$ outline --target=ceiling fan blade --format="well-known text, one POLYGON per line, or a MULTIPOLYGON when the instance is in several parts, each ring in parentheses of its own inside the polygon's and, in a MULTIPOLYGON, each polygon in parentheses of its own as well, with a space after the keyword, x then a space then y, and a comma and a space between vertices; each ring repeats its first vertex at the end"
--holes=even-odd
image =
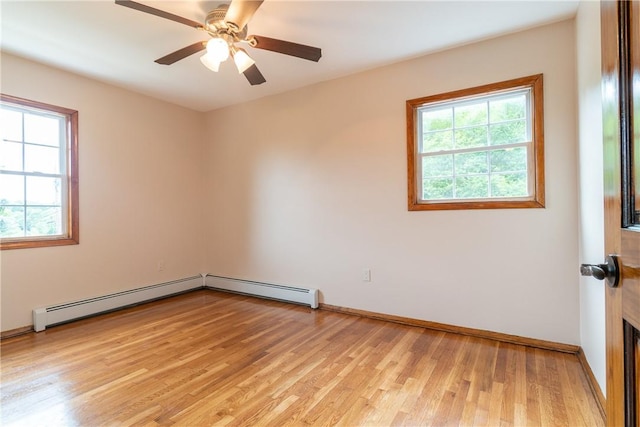
POLYGON ((258 85, 263 83, 267 81, 254 63, 253 65, 243 72, 243 73, 251 85, 258 85))
POLYGON ((205 41, 201 42, 198 42, 184 48, 180 49, 165 56, 154 61, 157 63, 164 65, 170 65, 189 56, 205 49, 206 47, 206 42, 205 41))
POLYGON ((241 31, 247 24, 250 21, 254 14, 263 2, 263 0, 232 0, 231 4, 230 4, 225 16, 225 21, 236 25, 238 30, 241 31))
POLYGON ((297 57, 311 61, 318 62, 322 55, 321 49, 314 47, 291 42, 271 38, 262 36, 250 36, 255 41, 255 45, 251 42, 251 46, 255 48, 267 50, 279 53, 297 57))
POLYGON ((116 4, 134 9, 143 12, 151 14, 156 16, 170 20, 198 29, 204 28, 202 24, 192 20, 185 18, 139 3, 129 0, 115 0, 116 4))

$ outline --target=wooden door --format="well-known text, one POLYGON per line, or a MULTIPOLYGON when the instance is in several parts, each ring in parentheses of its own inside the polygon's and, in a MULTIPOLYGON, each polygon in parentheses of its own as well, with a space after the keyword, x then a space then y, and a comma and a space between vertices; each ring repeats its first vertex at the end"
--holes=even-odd
POLYGON ((640 426, 640 320, 640 0, 626 1, 607 1, 601 1, 603 122, 604 142, 605 246, 607 253, 618 255, 620 280, 616 287, 607 286, 606 292, 607 426, 640 426))

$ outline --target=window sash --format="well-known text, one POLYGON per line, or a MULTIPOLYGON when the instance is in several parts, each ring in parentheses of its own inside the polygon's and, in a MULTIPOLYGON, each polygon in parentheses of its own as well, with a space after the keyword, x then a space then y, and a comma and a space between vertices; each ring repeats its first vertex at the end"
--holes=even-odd
POLYGON ((436 152, 434 151, 425 151, 424 146, 424 135, 450 131, 454 140, 456 130, 466 130, 474 128, 486 127, 487 131, 487 147, 506 144, 491 144, 491 127, 495 125, 499 125, 521 121, 525 121, 525 141, 532 141, 532 103, 531 88, 525 89, 518 89, 499 94, 471 97, 467 99, 456 101, 444 101, 426 104, 417 108, 418 153, 436 152), (525 100, 524 105, 524 115, 518 118, 502 120, 492 120, 491 113, 490 103, 493 102, 503 101, 516 98, 524 95, 525 100), (457 126, 455 112, 462 107, 481 104, 486 104, 487 118, 485 123, 457 126), (444 108, 452 110, 452 127, 445 129, 440 129, 432 131, 424 131, 424 115, 436 111, 443 110, 444 108))
POLYGON ((447 203, 460 200, 466 202, 494 200, 519 200, 526 201, 532 199, 535 188, 535 183, 531 176, 531 172, 534 167, 534 160, 532 154, 533 141, 528 141, 521 143, 507 144, 490 147, 471 148, 456 150, 450 150, 428 153, 421 153, 416 156, 416 185, 419 190, 419 199, 421 202, 436 203, 447 203), (423 180, 425 179, 423 168, 423 159, 430 157, 471 153, 479 152, 488 154, 492 151, 504 150, 510 148, 525 148, 527 171, 507 171, 493 172, 489 170, 485 173, 472 173, 456 174, 456 164, 454 160, 453 165, 453 172, 449 175, 443 175, 429 176, 429 178, 451 178, 455 181, 456 177, 481 176, 488 176, 488 190, 491 194, 491 180, 492 176, 497 175, 511 174, 523 172, 527 173, 527 195, 518 197, 492 196, 490 193, 487 197, 473 198, 454 197, 437 199, 431 198, 424 198, 423 180))
POLYGON ((420 202, 443 203, 459 200, 471 201, 515 199, 530 200, 534 191, 533 182, 531 178, 532 162, 532 130, 531 87, 522 89, 517 89, 498 94, 489 94, 482 96, 476 96, 465 99, 438 102, 426 104, 417 109, 417 127, 416 182, 420 202), (454 194, 449 198, 425 198, 423 161, 425 157, 450 155, 479 152, 484 152, 488 154, 493 151, 506 149, 516 147, 525 147, 527 162, 527 194, 523 196, 492 196, 491 177, 497 174, 488 169, 486 173, 468 174, 457 174, 455 161, 450 175, 442 175, 442 178, 451 178, 454 183, 459 176, 487 176, 487 197, 468 198, 456 196, 454 187, 454 194), (491 126, 507 123, 513 123, 517 121, 525 121, 525 141, 516 143, 498 144, 492 144, 491 135, 491 126), (491 115, 491 102, 504 101, 517 98, 523 96, 525 100, 523 116, 513 119, 493 121, 491 115), (456 130, 462 130, 472 128, 486 128, 486 145, 470 147, 456 148, 456 130), (483 105, 486 112, 486 119, 483 123, 469 125, 457 126, 456 110, 465 106, 483 105), (445 129, 429 130, 424 129, 424 117, 427 113, 451 109, 451 126, 445 129), (424 150, 425 135, 438 132, 451 132, 452 142, 455 148, 440 150, 424 150))

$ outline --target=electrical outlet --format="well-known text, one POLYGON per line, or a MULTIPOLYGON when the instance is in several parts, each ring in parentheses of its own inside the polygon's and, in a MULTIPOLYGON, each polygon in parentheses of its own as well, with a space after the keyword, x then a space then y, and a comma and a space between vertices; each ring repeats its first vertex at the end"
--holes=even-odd
POLYGON ((362 280, 365 282, 370 282, 371 280, 371 270, 369 269, 363 269, 362 276, 362 280))
POLYGON ((166 264, 167 263, 163 260, 159 260, 158 262, 157 260, 157 271, 160 272, 164 271, 166 264))

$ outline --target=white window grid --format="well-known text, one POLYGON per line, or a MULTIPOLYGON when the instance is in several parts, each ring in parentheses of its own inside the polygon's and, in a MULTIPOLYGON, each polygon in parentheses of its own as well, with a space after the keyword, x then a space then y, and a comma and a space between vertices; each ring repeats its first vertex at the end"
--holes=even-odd
MULTIPOLYGON (((434 203, 444 203, 462 199, 455 196, 455 188, 453 198, 433 199, 424 199, 423 176, 423 158, 428 157, 479 152, 487 152, 502 150, 519 147, 524 147, 526 152, 527 174, 527 195, 523 197, 491 197, 491 176, 509 173, 509 171, 493 172, 489 169, 486 173, 464 174, 464 176, 488 176, 488 183, 489 198, 464 198, 465 201, 500 200, 531 200, 534 192, 534 180, 532 176, 534 172, 533 146, 532 93, 532 88, 523 88, 484 95, 467 97, 459 100, 451 100, 429 103, 417 109, 417 143, 416 170, 417 188, 419 189, 420 201, 434 203), (487 139, 489 145, 474 147, 424 152, 423 114, 431 111, 444 109, 443 107, 454 109, 469 105, 481 103, 483 101, 487 106, 487 122, 483 124, 455 127, 455 115, 450 129, 455 144, 455 131, 476 127, 485 126, 487 130, 487 139), (489 134, 489 126, 516 121, 522 119, 516 119, 492 122, 488 106, 490 101, 497 101, 512 98, 521 95, 525 95, 525 117, 526 141, 494 145, 490 145, 489 134)), ((456 173, 456 165, 454 161, 452 175, 430 176, 430 178, 452 178, 455 183, 456 173)))
POLYGON ((29 239, 29 240, 58 238, 68 234, 68 224, 66 219, 68 215, 69 186, 68 177, 70 125, 69 117, 64 114, 15 104, 3 101, 1 105, 1 110, 8 110, 20 113, 22 134, 20 140, 2 139, 6 141, 21 144, 22 154, 22 170, 0 169, 0 174, 23 177, 23 187, 22 204, 5 204, 1 206, 9 208, 16 207, 23 208, 23 222, 25 226, 24 235, 19 237, 11 237, 12 240, 29 239), (26 171, 26 148, 30 146, 51 148, 51 145, 42 144, 26 141, 25 134, 25 114, 29 114, 49 118, 55 118, 58 122, 58 160, 59 164, 58 173, 31 171, 26 171), (49 207, 60 208, 60 234, 40 236, 27 234, 27 210, 29 208, 45 208, 49 207), (60 204, 28 204, 27 189, 27 177, 35 177, 59 179, 60 185, 60 204))

